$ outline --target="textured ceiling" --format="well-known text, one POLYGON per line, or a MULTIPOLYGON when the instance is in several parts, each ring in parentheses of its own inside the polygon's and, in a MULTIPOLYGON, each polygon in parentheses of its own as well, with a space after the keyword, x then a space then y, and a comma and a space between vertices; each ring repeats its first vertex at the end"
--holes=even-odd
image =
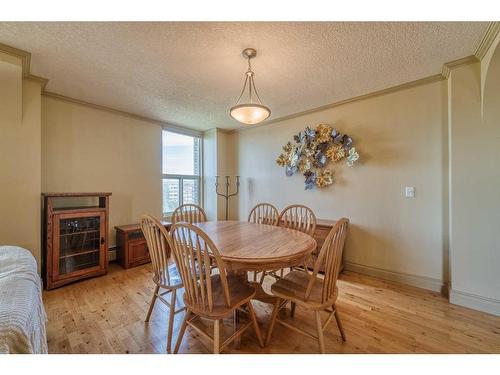
POLYGON ((48 78, 47 91, 188 127, 203 130, 215 127, 235 129, 244 126, 229 117, 228 110, 235 102, 242 87, 246 63, 239 53, 246 47, 255 47, 259 54, 253 62, 256 84, 263 102, 273 110, 270 120, 389 87, 439 73, 443 63, 473 54, 488 26, 486 22, 473 23, 469 22, 449 23, 421 22, 377 23, 337 22, 315 23, 294 22, 248 23, 226 22, 215 23, 169 22, 117 23, 107 22, 67 23, 0 23, 0 42, 32 53, 31 73, 48 78))

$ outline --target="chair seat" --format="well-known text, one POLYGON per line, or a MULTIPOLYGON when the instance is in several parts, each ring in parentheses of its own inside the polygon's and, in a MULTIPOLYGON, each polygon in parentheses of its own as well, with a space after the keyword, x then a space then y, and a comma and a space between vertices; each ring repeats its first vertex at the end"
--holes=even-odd
POLYGON ((338 294, 338 288, 335 287, 334 297, 328 301, 323 302, 321 301, 323 284, 323 279, 316 277, 313 287, 308 299, 306 300, 305 295, 310 278, 314 276, 302 271, 295 270, 290 272, 273 284, 271 288, 272 293, 278 297, 291 301, 311 309, 323 309, 332 306, 336 301, 338 294))
POLYGON ((235 309, 245 304, 255 296, 255 288, 243 280, 233 276, 228 276, 227 279, 230 298, 230 305, 228 308, 224 297, 223 288, 219 274, 211 275, 211 281, 213 293, 213 308, 211 312, 201 303, 191 303, 187 300, 185 294, 184 301, 186 307, 187 307, 196 314, 201 316, 216 319, 220 319, 226 316, 235 309))
POLYGON ((153 279, 156 284, 163 288, 174 289, 180 288, 183 286, 181 277, 174 262, 168 265, 168 271, 169 279, 168 279, 166 270, 159 275, 154 275, 153 279))

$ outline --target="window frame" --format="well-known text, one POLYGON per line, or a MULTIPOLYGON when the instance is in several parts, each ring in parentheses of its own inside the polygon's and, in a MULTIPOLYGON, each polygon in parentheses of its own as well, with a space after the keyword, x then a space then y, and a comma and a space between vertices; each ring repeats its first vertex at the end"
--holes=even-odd
POLYGON ((187 131, 185 132, 163 127, 162 132, 162 148, 161 146, 162 164, 161 168, 162 176, 162 214, 164 218, 170 218, 174 211, 165 212, 165 208, 163 206, 163 196, 164 198, 163 181, 166 179, 178 180, 179 186, 179 206, 183 204, 184 196, 183 185, 184 187, 184 180, 193 180, 198 182, 198 202, 197 204, 203 208, 203 183, 202 185, 203 177, 203 138, 201 133, 187 131), (197 161, 199 174, 188 175, 180 174, 173 174, 163 173, 164 148, 163 147, 163 135, 165 131, 168 132, 191 137, 197 139, 199 143, 198 146, 198 156, 197 161))

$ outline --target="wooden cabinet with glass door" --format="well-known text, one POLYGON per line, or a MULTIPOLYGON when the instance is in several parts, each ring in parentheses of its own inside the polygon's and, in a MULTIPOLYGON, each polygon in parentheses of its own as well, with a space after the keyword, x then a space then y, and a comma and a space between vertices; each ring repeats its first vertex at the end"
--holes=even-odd
POLYGON ((47 289, 52 289, 81 279, 106 274, 108 266, 108 223, 109 197, 112 193, 49 193, 43 194, 44 200, 44 250, 42 260, 44 280, 44 284, 47 289))

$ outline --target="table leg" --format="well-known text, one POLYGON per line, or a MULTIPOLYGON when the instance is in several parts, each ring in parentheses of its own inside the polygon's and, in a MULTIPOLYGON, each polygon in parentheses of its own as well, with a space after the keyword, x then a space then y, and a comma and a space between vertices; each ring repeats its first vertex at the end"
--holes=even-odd
POLYGON ((256 282, 248 282, 255 288, 256 292, 256 293, 253 299, 257 300, 261 302, 270 304, 274 305, 275 301, 277 297, 276 297, 265 292, 265 291, 260 283, 256 282))
MULTIPOLYGON (((248 275, 246 271, 230 271, 227 273, 237 277, 241 279, 241 281, 247 282, 252 285, 256 289, 256 293, 253 299, 262 302, 274 305, 277 297, 266 293, 262 286, 259 282, 248 281, 248 275)), ((233 328, 235 332, 240 321, 240 312, 237 310, 235 310, 233 316, 233 328)), ((241 342, 241 336, 234 340, 233 344, 235 349, 239 349, 241 342)))

